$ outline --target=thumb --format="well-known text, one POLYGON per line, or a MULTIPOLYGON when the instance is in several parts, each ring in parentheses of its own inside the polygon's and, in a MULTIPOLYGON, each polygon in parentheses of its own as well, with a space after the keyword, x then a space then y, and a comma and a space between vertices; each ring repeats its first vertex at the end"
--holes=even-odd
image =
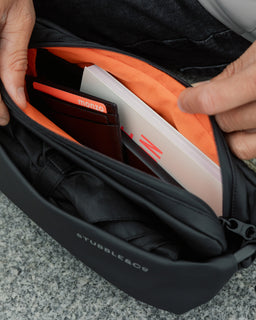
POLYGON ((22 108, 26 108, 26 100, 24 87, 25 75, 27 68, 27 51, 28 45, 34 24, 34 11, 31 12, 29 8, 21 8, 15 7, 10 9, 4 26, 1 33, 0 66, 0 75, 3 83, 7 91, 16 104, 22 108))
POLYGON ((256 93, 256 89, 255 74, 256 66, 252 68, 247 68, 229 78, 220 79, 203 84, 193 88, 189 88, 185 90, 180 94, 178 103, 180 107, 180 109, 190 113, 201 113, 211 115, 215 115, 255 101, 256 93))
MULTIPOLYGON (((248 75, 250 72, 251 67, 256 61, 256 43, 255 41, 242 56, 227 66, 222 73, 209 81, 207 81, 200 83, 194 84, 194 88, 188 88, 181 93, 178 100, 178 104, 180 109, 185 112, 194 113, 216 114, 216 113, 225 111, 230 108, 237 107, 238 100, 242 97, 242 102, 246 103, 248 102, 243 93, 241 93, 241 83, 243 84, 242 78, 248 83, 248 75), (236 96, 238 95, 237 101, 234 101, 236 96)), ((250 82, 247 87, 251 87, 250 82)))

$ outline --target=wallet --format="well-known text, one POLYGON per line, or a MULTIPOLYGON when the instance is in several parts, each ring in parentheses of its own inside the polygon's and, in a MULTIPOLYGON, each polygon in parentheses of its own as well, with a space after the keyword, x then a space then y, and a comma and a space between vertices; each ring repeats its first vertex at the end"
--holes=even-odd
POLYGON ((117 107, 115 104, 102 100, 72 89, 35 78, 26 77, 28 98, 32 105, 36 105, 38 110, 69 134, 80 143, 115 159, 122 161, 122 147, 120 127, 117 107), (77 101, 83 102, 83 105, 67 102, 65 98, 61 99, 57 98, 50 94, 44 93, 48 90, 55 90, 62 96, 69 94, 70 97, 77 97, 77 101), (86 104, 96 106, 100 105, 104 112, 99 111, 88 108, 86 104))

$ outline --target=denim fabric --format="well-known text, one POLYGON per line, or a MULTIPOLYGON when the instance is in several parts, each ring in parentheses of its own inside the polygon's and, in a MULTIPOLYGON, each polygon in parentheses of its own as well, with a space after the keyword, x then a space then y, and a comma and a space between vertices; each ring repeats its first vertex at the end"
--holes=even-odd
POLYGON ((38 16, 51 20, 85 39, 125 50, 149 59, 165 67, 188 75, 193 74, 212 76, 218 73, 229 63, 237 58, 249 47, 250 43, 224 26, 206 11, 197 0, 82 0, 54 0, 50 1, 36 0, 35 5, 38 16))

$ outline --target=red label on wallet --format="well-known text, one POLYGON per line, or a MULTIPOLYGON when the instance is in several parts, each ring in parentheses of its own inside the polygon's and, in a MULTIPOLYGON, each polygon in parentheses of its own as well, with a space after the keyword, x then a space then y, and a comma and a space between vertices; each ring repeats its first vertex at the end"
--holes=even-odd
POLYGON ((107 109, 105 105, 104 104, 97 101, 86 98, 69 92, 52 87, 38 82, 33 82, 33 88, 37 90, 50 95, 58 99, 69 102, 70 103, 91 109, 97 111, 104 113, 107 113, 107 109))

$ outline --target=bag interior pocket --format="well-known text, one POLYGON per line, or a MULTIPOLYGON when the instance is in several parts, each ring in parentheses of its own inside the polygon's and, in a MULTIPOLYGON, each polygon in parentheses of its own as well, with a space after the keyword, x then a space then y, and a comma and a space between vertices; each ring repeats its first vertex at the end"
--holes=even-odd
MULTIPOLYGON (((99 203, 99 199, 91 200, 98 193, 89 191, 99 188, 104 199, 103 208, 97 208, 100 218, 89 222, 94 223, 99 227, 141 248, 174 259, 204 259, 221 254, 226 248, 225 236, 223 230, 216 217, 207 213, 196 211, 169 197, 166 212, 161 208, 157 209, 147 201, 141 198, 140 202, 123 197, 119 191, 113 188, 89 172, 82 171, 76 167, 74 172, 65 174, 65 184, 69 188, 63 187, 58 179, 60 188, 51 190, 51 194, 55 193, 51 201, 66 211, 76 215, 83 219, 89 219, 81 213, 78 214, 76 206, 81 195, 88 194, 88 205, 87 209, 90 214, 95 210, 90 205, 99 203), (117 208, 110 206, 116 196, 124 206, 122 213, 115 222, 107 220, 103 216, 106 208, 110 210, 109 213, 115 212, 117 208), (187 218, 191 212, 196 219, 191 220, 187 218), (152 238, 154 244, 152 248, 150 244, 152 238), (74 203, 76 212, 72 213, 74 203), (80 187, 87 189, 79 192, 80 187), (69 200, 63 200, 68 195, 69 200), (178 211, 172 214, 173 209, 178 211), (204 226, 208 226, 206 232, 204 226), (123 236, 117 233, 121 231, 123 236)), ((96 64, 112 74, 140 98, 151 107, 214 161, 218 164, 218 157, 212 128, 208 116, 198 115, 188 115, 181 112, 177 106, 177 99, 184 86, 168 75, 146 63, 137 59, 117 53, 98 49, 70 48, 49 48, 45 49, 30 49, 28 75, 36 77, 43 77, 74 89, 78 89, 84 67, 92 64, 96 64)), ((75 143, 78 143, 74 138, 36 109, 36 105, 28 103, 24 113, 33 120, 55 133, 68 139, 75 143)), ((28 166, 31 166, 31 159, 41 160, 41 155, 49 154, 43 163, 43 168, 46 164, 47 169, 58 168, 61 161, 52 149, 47 152, 43 143, 43 151, 40 147, 37 158, 34 153, 28 154, 28 166), (57 165, 52 166, 52 164, 57 161, 57 165)), ((29 142, 30 136, 14 120, 7 129, 9 136, 16 137, 20 148, 29 151, 23 145, 20 130, 24 133, 28 146, 37 147, 43 142, 34 141, 35 137, 29 142)), ((8 148, 8 141, 5 136, 2 143, 8 148)), ((56 171, 53 175, 48 173, 47 177, 56 177, 56 171)), ((85 204, 82 200, 81 210, 85 204)), ((155 195, 161 194, 157 190, 155 195)), ((164 192, 161 196, 165 197, 164 192)))
MULTIPOLYGON (((178 96, 184 88, 184 86, 167 74, 159 70, 145 62, 127 55, 100 49, 84 48, 75 48, 57 47, 59 48, 30 49, 29 54, 29 62, 28 75, 43 77, 55 82, 79 90, 83 69, 84 67, 94 64, 109 72, 130 90, 141 99, 169 123, 173 126, 186 138, 217 164, 218 164, 218 155, 212 127, 208 116, 199 114, 186 114, 178 109, 177 102, 178 96)), ((36 115, 33 107, 29 105, 24 112, 29 116, 46 127, 50 126, 46 119, 36 115)), ((50 124, 51 130, 54 128, 50 124)))

